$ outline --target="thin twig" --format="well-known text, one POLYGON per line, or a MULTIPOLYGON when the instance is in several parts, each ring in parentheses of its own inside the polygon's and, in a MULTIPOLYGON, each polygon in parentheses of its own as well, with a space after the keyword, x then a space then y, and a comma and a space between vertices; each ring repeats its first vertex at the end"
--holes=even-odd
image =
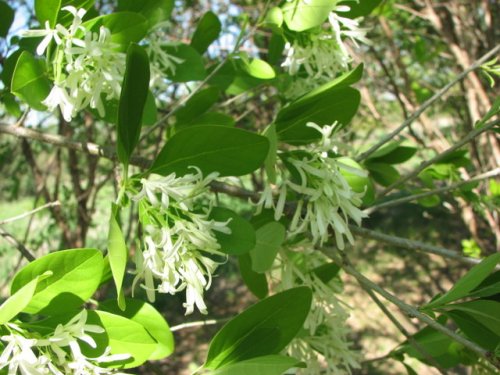
POLYGON ((480 174, 471 178, 467 180, 460 181, 456 183, 446 186, 432 190, 400 198, 387 201, 370 207, 364 210, 365 213, 369 214, 381 208, 385 208, 413 201, 430 196, 443 193, 449 192, 454 190, 462 186, 494 177, 500 175, 500 168, 496 168, 496 169, 480 174))
POLYGON ((431 165, 441 160, 452 153, 460 148, 481 134, 491 129, 496 125, 500 124, 500 120, 494 120, 480 127, 476 127, 471 131, 463 138, 458 142, 451 147, 427 161, 420 164, 418 167, 389 186, 379 194, 379 197, 384 196, 395 188, 401 185, 411 179, 415 177, 426 168, 431 165))
POLYGON ((394 246, 410 250, 415 250, 433 254, 452 259, 466 264, 473 265, 480 263, 481 259, 470 258, 461 256, 458 252, 448 249, 428 244, 418 241, 410 240, 405 238, 388 235, 368 229, 362 228, 352 225, 348 226, 352 232, 366 238, 370 238, 384 242, 394 246))
POLYGON ((432 105, 448 91, 453 86, 464 78, 469 73, 479 67, 493 56, 500 51, 500 45, 498 45, 478 60, 471 65, 465 70, 454 78, 453 80, 438 91, 430 98, 426 101, 409 117, 396 129, 384 137, 368 150, 357 157, 356 160, 361 161, 368 157, 385 144, 391 140, 402 131, 414 122, 426 109, 432 105))
POLYGON ((33 261, 36 259, 32 252, 27 248, 20 242, 9 233, 2 228, 0 228, 0 236, 1 236, 10 244, 19 250, 22 255, 29 261, 33 261))
POLYGON ((496 367, 500 369, 500 363, 495 358, 493 354, 475 343, 449 329, 421 312, 413 306, 407 304, 367 278, 351 266, 346 256, 342 256, 335 250, 331 248, 327 249, 326 248, 321 251, 339 264, 343 268, 345 272, 351 275, 361 284, 377 293, 393 304, 410 317, 413 317, 428 325, 432 328, 440 332, 454 340, 486 360, 496 367))
POLYGON ((221 324, 226 322, 230 320, 232 318, 225 318, 221 319, 215 319, 199 321, 185 323, 171 327, 169 330, 173 332, 187 328, 198 327, 204 326, 221 324))
POLYGON ((5 219, 0 221, 0 225, 1 225, 19 220, 20 220, 29 216, 33 215, 38 212, 48 208, 58 206, 62 204, 58 201, 53 201, 55 202, 50 202, 34 209, 32 210, 10 218, 5 219))

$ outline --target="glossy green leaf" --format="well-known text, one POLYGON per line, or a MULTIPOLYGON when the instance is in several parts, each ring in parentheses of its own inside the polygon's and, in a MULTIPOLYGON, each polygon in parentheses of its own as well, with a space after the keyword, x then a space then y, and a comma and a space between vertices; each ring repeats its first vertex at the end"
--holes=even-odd
MULTIPOLYGON (((72 6, 78 9, 84 9, 88 11, 92 8, 94 4, 94 0, 62 0, 60 4, 60 9, 57 15, 56 23, 66 26, 69 26, 73 22, 74 16, 68 11, 62 9, 67 6, 72 6)), ((89 11, 86 15, 87 16, 89 15, 89 11)), ((44 0, 41 2, 45 2, 44 0)), ((52 1, 50 0, 49 3, 52 1)))
POLYGON ((273 68, 265 61, 260 59, 255 58, 250 61, 243 64, 244 70, 251 76, 258 79, 266 80, 275 78, 276 74, 273 68))
POLYGON ((55 24, 56 24, 58 13, 61 7, 61 0, 35 0, 34 9, 35 7, 35 13, 37 18, 41 25, 45 26, 45 24, 48 20, 50 27, 54 28, 55 24))
POLYGON ((478 344, 485 349, 493 351, 500 342, 500 336, 493 332, 480 322, 482 321, 467 312, 458 310, 451 310, 444 313, 451 318, 462 332, 470 339, 478 344))
POLYGON ((372 178, 378 183, 383 186, 388 186, 392 184, 397 181, 400 177, 400 175, 396 168, 389 164, 385 163, 375 163, 370 161, 366 161, 365 166, 369 171, 372 178))
POLYGON ((424 306, 425 309, 433 309, 465 297, 486 279, 500 261, 500 253, 491 255, 484 259, 480 263, 476 265, 455 284, 448 292, 432 301, 424 306))
POLYGON ((96 249, 69 249, 48 254, 28 264, 15 275, 11 287, 11 294, 15 293, 32 280, 48 271, 52 272, 51 276, 39 281, 34 295, 30 302, 23 311, 27 313, 58 314, 78 308, 92 296, 100 282, 104 266, 102 252, 96 249))
POLYGON ((264 274, 253 271, 251 258, 249 254, 244 254, 238 258, 239 264, 240 273, 245 284, 248 288, 254 295, 260 299, 264 298, 268 295, 269 291, 268 286, 266 275, 264 274))
POLYGON ((195 94, 187 101, 185 105, 180 108, 175 114, 176 120, 177 125, 183 125, 192 123, 199 117, 206 112, 217 102, 220 97, 220 92, 218 88, 214 87, 208 87, 208 88, 201 90, 195 94))
POLYGON ((129 158, 137 144, 140 136, 144 108, 148 94, 149 81, 150 75, 149 64, 149 60, 147 55, 143 48, 135 44, 131 44, 127 52, 126 69, 119 103, 117 129, 117 151, 118 157, 121 163, 128 165, 129 158))
POLYGON ((0 38, 5 38, 8 34, 8 32, 14 20, 15 13, 13 9, 4 1, 0 1, 0 38))
POLYGON ((268 152, 269 142, 265 137, 240 129, 221 126, 212 126, 207 125, 189 127, 175 134, 165 145, 154 162, 149 172, 163 175, 167 175, 174 172, 181 176, 190 171, 190 166, 195 166, 201 169, 204 175, 214 172, 219 172, 220 176, 238 176, 250 173, 261 166, 268 152))
POLYGON ((290 2, 287 2, 282 6, 283 16, 285 22, 290 30, 297 31, 302 31, 322 25, 327 19, 330 12, 336 7, 336 2, 329 0, 310 0, 306 2, 302 0, 294 0, 290 2))
POLYGON ((356 112, 360 102, 360 95, 358 91, 349 87, 333 87, 318 92, 314 95, 308 95, 294 101, 280 111, 275 121, 278 137, 281 141, 292 144, 303 144, 312 142, 320 138, 320 133, 316 130, 305 125, 309 122, 313 122, 321 126, 325 124, 332 124, 337 121, 344 126, 348 124, 356 112))
POLYGON ((100 27, 103 26, 109 29, 111 33, 110 41, 121 46, 120 48, 122 51, 126 51, 130 43, 136 43, 142 40, 148 31, 148 20, 143 16, 137 13, 131 12, 117 12, 106 15, 103 15, 92 19, 84 23, 83 26, 95 32, 98 32, 100 27))
POLYGON ((310 289, 305 287, 299 287, 284 291, 261 301, 246 310, 227 323, 216 335, 210 345, 205 366, 209 369, 217 369, 227 365, 262 356, 281 352, 302 327, 310 309, 312 298, 312 293, 310 289))
POLYGON ((46 273, 36 277, 18 290, 5 301, 0 307, 0 325, 10 322, 14 317, 26 308, 34 294, 39 281, 51 275, 51 272, 46 273))
POLYGON ((190 45, 199 53, 202 54, 207 50, 211 43, 218 39, 219 35, 221 31, 221 23, 215 13, 209 11, 202 16, 192 37, 190 45))
POLYGON ((304 367, 302 363, 295 358, 279 355, 267 355, 239 362, 219 369, 212 373, 215 375, 281 375, 288 370, 294 367, 304 367))
POLYGON ((46 75, 45 65, 44 61, 37 59, 31 54, 29 52, 23 51, 17 61, 12 78, 11 89, 12 93, 30 105, 34 109, 42 111, 47 109, 41 102, 48 96, 50 90, 50 82, 46 75))
POLYGON ((410 159, 417 152, 417 148, 413 146, 407 142, 392 142, 387 145, 371 155, 368 161, 377 163, 400 164, 410 159))
POLYGON ((342 17, 346 17, 352 19, 360 17, 364 17, 370 14, 376 8, 381 4, 382 0, 345 0, 341 2, 340 1, 339 5, 346 5, 350 7, 350 10, 347 12, 339 12, 338 15, 342 17))
POLYGON ((285 239, 286 233, 285 227, 280 222, 270 222, 260 227, 256 232, 257 240, 254 248, 249 252, 252 260, 252 268, 255 272, 262 273, 268 271, 272 266, 278 252, 285 239))
POLYGON ((12 81, 13 74, 18 60, 20 56, 24 50, 18 49, 10 54, 3 62, 2 70, 0 73, 0 77, 6 89, 10 89, 12 81))
POLYGON ((148 21, 150 28, 159 23, 166 20, 170 19, 171 14, 175 4, 174 0, 143 0, 139 1, 135 0, 118 0, 118 11, 128 11, 138 13, 145 17, 148 21))
POLYGON ((230 209, 219 207, 214 207, 210 214, 210 218, 214 220, 223 222, 230 220, 228 226, 231 230, 231 234, 227 234, 216 231, 214 233, 218 242, 221 246, 221 251, 227 254, 234 255, 240 255, 248 252, 256 245, 256 235, 255 231, 249 222, 230 209))
POLYGON ((330 263, 326 263, 313 269, 311 272, 317 277, 324 283, 327 283, 337 276, 340 271, 340 267, 335 263, 331 262, 330 263))
POLYGON ((481 298, 493 296, 500 293, 500 271, 496 271, 491 274, 480 284, 471 292, 470 291, 469 296, 478 298, 481 297, 481 298))
POLYGON ((151 305, 141 300, 131 299, 126 298, 126 309, 122 311, 114 300, 109 300, 104 302, 99 305, 100 310, 123 316, 143 326, 150 335, 157 341, 156 348, 148 358, 148 360, 160 360, 172 354, 174 347, 174 340, 173 335, 168 324, 160 313, 151 305))
POLYGON ((445 311, 449 310, 454 311, 461 311, 466 313, 471 316, 500 338, 500 302, 492 300, 475 300, 473 301, 469 301, 457 304, 453 304, 444 306, 445 311))
POLYGON ((263 22, 265 26, 274 26, 279 28, 283 24, 284 18, 282 9, 278 7, 274 7, 270 9, 269 9, 263 22))
POLYGON ((204 125, 212 125, 227 126, 231 127, 235 126, 236 122, 234 118, 227 114, 220 112, 208 112, 201 115, 192 121, 191 126, 204 125))
POLYGON ((340 172, 346 180, 351 188, 357 193, 361 193, 365 192, 368 186, 369 182, 368 174, 366 170, 359 164, 354 160, 350 158, 346 157, 336 158, 340 169, 340 172))
POLYGON ((171 69, 165 70, 166 77, 174 82, 186 82, 203 80, 207 75, 202 57, 195 48, 185 44, 179 43, 171 43, 171 44, 163 47, 166 53, 182 61, 182 62, 176 64, 174 73, 171 69))
POLYGON ((91 358, 102 354, 106 347, 109 346, 111 355, 128 353, 133 357, 123 361, 111 363, 107 366, 127 369, 139 366, 149 359, 158 346, 156 341, 141 324, 123 316, 104 311, 97 310, 88 312, 87 324, 98 324, 104 328, 105 333, 91 335, 97 343, 97 349, 92 349, 87 345, 83 345, 83 353, 91 358))
POLYGON ((109 225, 108 240, 107 244, 108 246, 108 257, 117 293, 117 302, 121 310, 125 310, 125 300, 122 286, 127 264, 128 252, 127 246, 120 226, 118 222, 119 214, 119 206, 112 203, 109 225))
POLYGON ((270 183, 276 183, 276 168, 278 145, 278 141, 276 131, 276 127, 274 123, 267 127, 263 133, 263 135, 267 137, 270 145, 268 153, 265 160, 265 169, 267 177, 270 183))

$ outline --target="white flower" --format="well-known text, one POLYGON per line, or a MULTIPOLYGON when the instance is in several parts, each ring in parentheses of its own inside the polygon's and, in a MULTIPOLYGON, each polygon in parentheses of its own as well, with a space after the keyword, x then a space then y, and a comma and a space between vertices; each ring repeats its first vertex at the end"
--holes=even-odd
POLYGON ((135 256, 136 268, 133 288, 139 280, 144 280, 142 286, 146 291, 149 300, 154 302, 155 292, 173 294, 186 290, 185 314, 191 314, 195 307, 202 313, 207 314, 207 308, 203 299, 204 291, 210 289, 213 273, 220 263, 210 257, 225 258, 224 254, 220 252, 220 246, 214 232, 230 234, 229 221, 217 221, 209 218, 210 208, 203 213, 194 212, 195 202, 208 192, 208 185, 217 177, 218 173, 213 173, 204 178, 199 168, 193 168, 195 172, 178 178, 174 173, 166 176, 151 175, 149 179, 141 179, 142 188, 139 193, 131 196, 132 200, 140 202, 153 219, 146 224, 142 251, 137 251, 135 256))
POLYGON ((63 116, 66 121, 71 121, 72 118, 76 110, 74 103, 68 94, 65 88, 55 84, 52 88, 49 94, 42 102, 48 109, 49 111, 53 111, 55 108, 59 107, 63 116))
POLYGON ((34 349, 37 343, 37 339, 28 339, 24 337, 19 333, 10 333, 12 334, 0 337, 0 340, 7 343, 0 357, 0 369, 8 366, 8 375, 14 375, 18 374, 18 370, 22 375, 38 375, 47 374, 44 358, 40 358, 34 353, 34 349))

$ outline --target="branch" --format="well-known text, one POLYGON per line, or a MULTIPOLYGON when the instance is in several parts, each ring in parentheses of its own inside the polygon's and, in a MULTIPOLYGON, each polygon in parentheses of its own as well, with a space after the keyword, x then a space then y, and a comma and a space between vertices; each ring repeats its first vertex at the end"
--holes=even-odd
POLYGON ((349 264, 347 257, 341 257, 338 252, 331 248, 329 249, 322 249, 323 253, 335 261, 343 268, 345 272, 353 276, 363 286, 376 292, 395 305, 402 311, 410 317, 414 317, 417 319, 449 337, 475 353, 489 362, 496 367, 500 369, 500 365, 494 356, 494 354, 486 350, 475 343, 447 328, 421 312, 413 306, 407 304, 390 293, 386 290, 365 277, 349 264))
POLYGON ((170 331, 174 332, 182 329, 196 327, 204 326, 221 324, 226 322, 230 320, 232 318, 225 318, 221 319, 217 319, 205 320, 201 321, 189 322, 174 326, 170 328, 170 331))
POLYGON ((441 160, 466 144, 484 132, 489 130, 500 123, 500 120, 494 120, 480 127, 478 127, 469 132, 464 138, 454 145, 443 152, 437 155, 433 158, 425 162, 420 164, 419 167, 392 184, 380 193, 379 197, 385 195, 397 187, 411 179, 415 177, 422 171, 429 166, 441 160))
POLYGON ((53 201, 55 202, 50 202, 34 209, 32 210, 13 217, 5 219, 0 221, 0 225, 1 225, 15 221, 25 218, 45 209, 57 206, 59 206, 62 204, 58 201, 53 201))
POLYGON ((36 259, 32 252, 16 239, 9 233, 7 232, 2 228, 0 228, 0 236, 1 236, 10 244, 19 250, 22 255, 30 262, 35 260, 36 259))
POLYGON ((493 56, 500 51, 500 45, 498 45, 470 66, 460 74, 456 76, 453 80, 442 88, 426 101, 407 119, 396 129, 384 137, 377 143, 368 150, 357 157, 356 160, 361 161, 365 159, 397 135, 403 130, 414 122, 426 109, 432 105, 439 99, 453 86, 464 78, 467 74, 481 66, 485 62, 489 60, 493 56))
POLYGON ((414 201, 423 198, 437 194, 444 193, 454 190, 460 187, 471 183, 480 181, 500 175, 500 167, 495 169, 478 175, 474 177, 467 180, 460 181, 456 183, 429 191, 424 192, 392 200, 375 205, 366 209, 365 212, 368 214, 373 212, 379 209, 393 206, 408 202, 414 201))
POLYGON ((349 229, 353 232, 366 238, 370 238, 378 240, 394 246, 410 250, 422 251, 428 253, 430 253, 455 260, 470 265, 475 265, 480 263, 481 259, 470 258, 461 256, 458 252, 448 249, 428 244, 422 242, 394 236, 387 235, 379 232, 368 229, 358 227, 353 225, 349 225, 349 229))

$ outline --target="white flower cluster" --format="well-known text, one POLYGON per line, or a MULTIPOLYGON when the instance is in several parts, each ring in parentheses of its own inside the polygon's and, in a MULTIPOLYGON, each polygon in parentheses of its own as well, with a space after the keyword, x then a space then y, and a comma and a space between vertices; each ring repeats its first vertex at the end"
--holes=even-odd
POLYGON ((327 283, 323 282, 312 270, 326 262, 325 257, 317 251, 312 250, 312 246, 300 247, 303 263, 299 266, 289 257, 285 251, 281 251, 278 258, 281 283, 281 288, 287 289, 302 285, 310 287, 313 292, 313 300, 311 310, 304 324, 304 333, 295 338, 288 347, 288 354, 306 363, 308 368, 299 369, 297 374, 304 375, 314 375, 318 374, 335 375, 351 373, 351 369, 360 368, 358 361, 360 356, 350 348, 351 344, 347 338, 350 331, 346 323, 349 316, 348 308, 336 295, 342 291, 341 283, 335 278, 327 283))
POLYGON ((119 99, 122 81, 125 70, 125 55, 117 50, 118 45, 112 42, 110 30, 101 26, 98 33, 87 30, 82 24, 82 19, 86 12, 84 9, 77 9, 72 6, 67 6, 61 9, 70 12, 73 16, 72 24, 67 28, 58 23, 53 30, 47 21, 43 30, 27 30, 22 36, 29 37, 44 37, 37 49, 37 54, 42 55, 48 50, 48 54, 53 57, 52 71, 54 82, 53 88, 43 103, 51 111, 59 107, 65 120, 70 121, 80 111, 88 106, 97 110, 100 116, 106 115, 103 100, 119 99), (51 41, 55 42, 55 49, 50 49, 51 41))
POLYGON ((344 235, 351 244, 354 240, 349 228, 349 218, 355 221, 357 225, 361 225, 361 219, 367 216, 363 211, 358 208, 361 204, 364 193, 355 193, 340 170, 347 170, 351 173, 366 177, 366 172, 356 168, 352 168, 329 156, 328 151, 332 150, 335 125, 322 127, 312 123, 306 124, 322 133, 322 139, 311 152, 302 151, 299 158, 293 154, 286 157, 289 165, 294 168, 300 177, 300 181, 293 181, 290 172, 286 170, 281 170, 281 180, 276 187, 279 192, 278 201, 274 203, 273 190, 268 184, 258 204, 259 208, 275 208, 275 220, 279 220, 284 212, 287 196, 291 191, 298 196, 295 212, 289 227, 289 235, 310 231, 314 244, 322 244, 328 240, 330 228, 334 233, 337 247, 343 250, 345 246, 344 235))
POLYGON ((216 221, 209 218, 210 208, 203 213, 194 212, 194 202, 208 191, 208 184, 216 178, 217 174, 213 173, 204 178, 200 170, 194 167, 195 172, 181 177, 171 174, 165 177, 151 175, 149 179, 141 179, 142 190, 131 199, 140 202, 147 211, 148 223, 142 223, 145 227, 144 248, 136 253, 136 274, 134 286, 139 279, 144 279, 144 286, 150 301, 154 301, 155 292, 174 294, 186 289, 186 315, 193 313, 195 305, 201 313, 207 314, 207 308, 203 299, 204 291, 209 289, 212 279, 212 275, 219 263, 208 256, 221 258, 225 256, 220 251, 220 246, 213 232, 230 234, 229 221, 223 222, 216 221), (159 281, 158 287, 155 286, 155 279, 159 281))
POLYGON ((11 334, 1 336, 0 340, 6 344, 0 357, 0 369, 8 367, 7 375, 43 375, 47 374, 56 375, 94 375, 123 374, 117 370, 101 367, 100 364, 128 359, 130 354, 109 355, 109 346, 104 354, 96 358, 89 358, 84 355, 80 347, 80 342, 84 342, 94 349, 98 345, 88 333, 103 333, 104 329, 97 325, 87 324, 87 311, 83 310, 67 323, 58 325, 52 333, 43 337, 37 337, 29 333, 13 323, 9 323, 5 326, 11 334))
POLYGON ((288 96, 298 96, 308 90, 311 82, 310 78, 314 78, 320 85, 324 81, 333 79, 339 74, 348 70, 352 59, 344 41, 346 39, 350 39, 357 47, 357 42, 361 42, 367 44, 371 44, 366 37, 367 30, 359 27, 359 20, 350 19, 339 15, 339 13, 347 12, 351 9, 345 5, 338 5, 330 14, 328 20, 331 28, 327 29, 320 28, 307 34, 307 39, 302 37, 286 45, 287 54, 282 66, 287 69, 290 75, 296 75, 303 66, 308 77, 303 79, 297 78, 292 84, 288 92, 288 96))

